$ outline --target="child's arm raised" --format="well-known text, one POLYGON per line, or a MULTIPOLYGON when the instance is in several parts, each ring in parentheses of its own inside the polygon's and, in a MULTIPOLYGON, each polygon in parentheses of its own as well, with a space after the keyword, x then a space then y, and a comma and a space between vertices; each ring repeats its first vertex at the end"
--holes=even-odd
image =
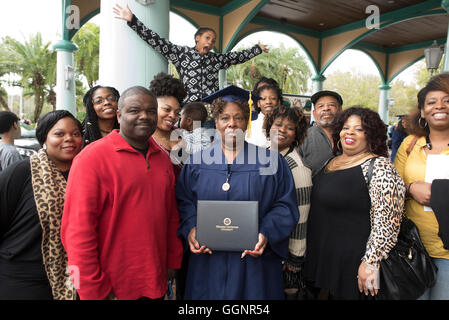
POLYGON ((222 54, 219 55, 219 60, 222 64, 221 69, 228 69, 231 65, 240 64, 245 62, 264 52, 267 53, 269 52, 265 45, 264 45, 259 42, 258 44, 249 49, 244 50, 237 52, 233 51, 222 54))
POLYGON ((116 19, 119 19, 127 21, 128 26, 132 28, 138 35, 154 49, 160 53, 165 57, 174 63, 175 67, 178 62, 178 54, 184 50, 182 46, 175 45, 167 39, 161 37, 155 32, 148 28, 135 16, 126 4, 126 8, 122 8, 120 5, 116 4, 112 11, 116 14, 116 19))

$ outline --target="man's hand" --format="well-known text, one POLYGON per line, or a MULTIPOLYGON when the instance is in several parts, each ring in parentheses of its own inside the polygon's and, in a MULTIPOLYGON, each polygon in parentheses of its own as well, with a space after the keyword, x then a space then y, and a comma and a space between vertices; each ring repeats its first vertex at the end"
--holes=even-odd
POLYGON ((168 268, 167 271, 167 281, 173 281, 174 277, 175 278, 177 270, 175 269, 168 268))
POLYGON ((128 22, 131 22, 133 15, 132 11, 129 8, 127 4, 126 7, 127 8, 122 8, 120 5, 116 4, 114 8, 113 6, 113 11, 116 15, 116 17, 115 18, 124 20, 128 22))

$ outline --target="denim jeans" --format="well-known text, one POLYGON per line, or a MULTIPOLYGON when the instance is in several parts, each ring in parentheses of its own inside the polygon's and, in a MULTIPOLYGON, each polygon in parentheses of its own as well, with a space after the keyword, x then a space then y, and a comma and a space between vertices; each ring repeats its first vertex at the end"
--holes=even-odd
POLYGON ((427 289, 423 295, 418 300, 449 300, 449 259, 437 258, 431 258, 434 262, 438 269, 436 283, 432 288, 427 289))

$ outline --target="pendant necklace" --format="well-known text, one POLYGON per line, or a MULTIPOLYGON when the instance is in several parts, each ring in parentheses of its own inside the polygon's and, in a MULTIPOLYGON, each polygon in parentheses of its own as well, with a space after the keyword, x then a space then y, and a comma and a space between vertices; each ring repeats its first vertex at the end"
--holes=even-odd
POLYGON ((230 185, 229 180, 232 173, 231 170, 231 164, 228 164, 227 171, 227 176, 226 181, 222 186, 222 190, 226 192, 230 189, 230 185))

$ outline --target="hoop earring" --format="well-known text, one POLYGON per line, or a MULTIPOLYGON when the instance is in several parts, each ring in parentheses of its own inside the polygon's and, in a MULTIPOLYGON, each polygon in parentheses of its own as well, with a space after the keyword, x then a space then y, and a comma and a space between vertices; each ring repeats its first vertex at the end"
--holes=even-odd
POLYGON ((423 129, 424 129, 426 128, 428 124, 427 121, 420 116, 418 120, 418 126, 423 129), (424 126, 421 124, 421 120, 424 120, 425 124, 424 126))
POLYGON ((342 145, 341 140, 339 140, 336 145, 337 151, 342 152, 342 145))

